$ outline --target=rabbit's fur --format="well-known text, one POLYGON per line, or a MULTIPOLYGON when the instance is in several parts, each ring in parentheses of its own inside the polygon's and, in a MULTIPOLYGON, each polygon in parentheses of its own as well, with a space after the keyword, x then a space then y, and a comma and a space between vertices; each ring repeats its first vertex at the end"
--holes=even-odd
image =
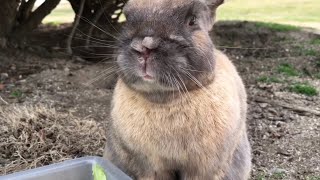
POLYGON ((223 0, 129 0, 124 10, 128 21, 120 39, 117 62, 120 70, 120 76, 115 89, 112 104, 111 118, 108 122, 107 141, 104 157, 108 159, 129 175, 135 179, 185 179, 204 180, 208 179, 227 180, 243 180, 248 179, 251 166, 250 146, 247 138, 246 125, 246 112, 247 108, 245 88, 234 66, 224 54, 215 49, 208 32, 212 28, 214 11, 223 0))

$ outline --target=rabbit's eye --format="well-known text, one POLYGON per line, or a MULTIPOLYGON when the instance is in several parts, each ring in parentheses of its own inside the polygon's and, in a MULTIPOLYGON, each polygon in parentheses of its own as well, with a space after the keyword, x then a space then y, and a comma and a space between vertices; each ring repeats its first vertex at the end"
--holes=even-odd
POLYGON ((193 15, 193 17, 192 15, 189 21, 189 26, 193 26, 197 24, 197 17, 193 15))

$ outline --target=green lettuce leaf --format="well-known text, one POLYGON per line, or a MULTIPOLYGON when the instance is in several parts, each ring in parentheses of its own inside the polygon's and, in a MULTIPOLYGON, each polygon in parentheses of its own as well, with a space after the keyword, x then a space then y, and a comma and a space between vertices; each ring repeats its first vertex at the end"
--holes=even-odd
POLYGON ((107 178, 106 173, 105 173, 103 168, 99 165, 97 164, 95 164, 92 168, 94 180, 107 180, 107 178))

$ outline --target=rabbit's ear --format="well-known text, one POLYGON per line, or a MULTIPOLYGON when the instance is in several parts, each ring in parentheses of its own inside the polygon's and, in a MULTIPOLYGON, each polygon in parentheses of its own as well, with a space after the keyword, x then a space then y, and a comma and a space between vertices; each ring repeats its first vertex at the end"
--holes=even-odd
POLYGON ((212 10, 216 10, 220 5, 224 3, 224 0, 205 0, 207 4, 212 10))
POLYGON ((205 1, 205 2, 210 9, 211 11, 210 17, 208 17, 208 21, 210 22, 207 23, 207 27, 209 31, 211 30, 216 18, 216 11, 219 6, 224 3, 224 0, 203 0, 201 1, 205 1))

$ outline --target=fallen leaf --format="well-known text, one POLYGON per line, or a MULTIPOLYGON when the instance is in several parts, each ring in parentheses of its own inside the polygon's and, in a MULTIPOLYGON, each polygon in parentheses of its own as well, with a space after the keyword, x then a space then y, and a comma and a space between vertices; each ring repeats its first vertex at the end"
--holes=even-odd
POLYGON ((4 84, 0 84, 0 91, 4 89, 5 87, 5 85, 4 84))

